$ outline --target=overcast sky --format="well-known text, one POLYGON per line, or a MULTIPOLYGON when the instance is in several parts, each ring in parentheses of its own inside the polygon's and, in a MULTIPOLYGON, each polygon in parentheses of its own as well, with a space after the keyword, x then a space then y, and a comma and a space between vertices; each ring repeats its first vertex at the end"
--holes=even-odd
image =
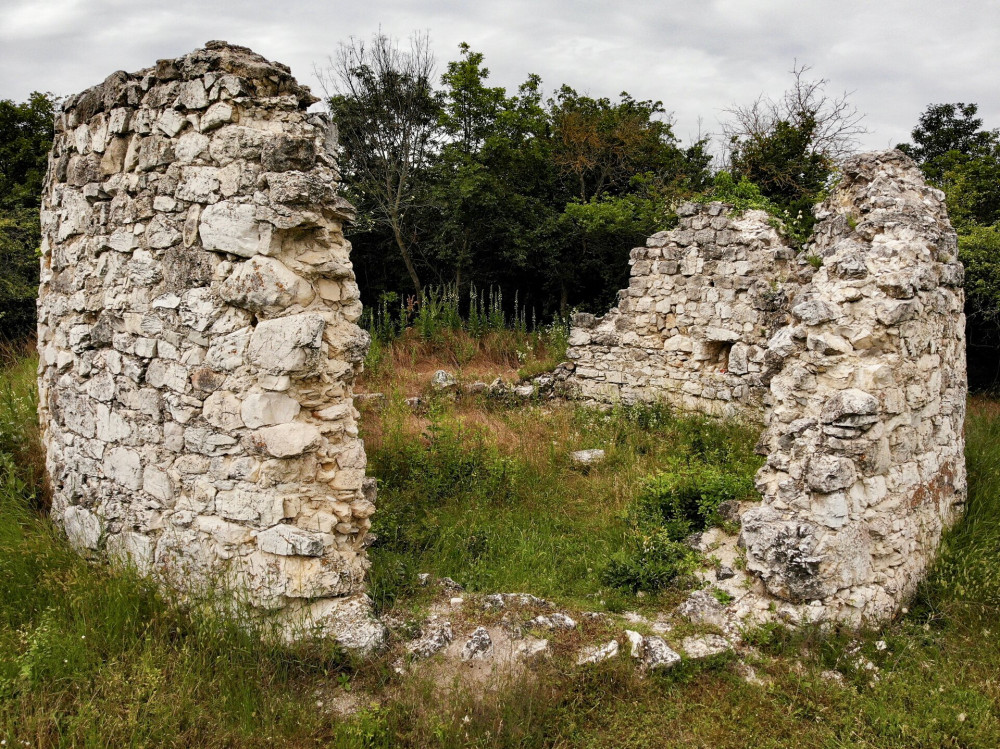
POLYGON ((674 116, 676 134, 685 142, 702 132, 715 132, 727 106, 750 103, 761 92, 778 97, 788 85, 794 60, 812 66, 812 76, 829 79, 829 93, 853 92, 852 101, 867 115, 864 147, 882 148, 906 139, 927 103, 976 102, 987 127, 1000 127, 1000 2, 996 0, 839 0, 832 2, 813 0, 539 0, 417 1, 341 0, 158 0, 0 0, 0 99, 23 100, 33 89, 67 95, 98 83, 116 69, 131 71, 150 66, 159 58, 180 56, 214 38, 248 46, 266 57, 288 64, 299 81, 318 89, 313 70, 349 36, 367 37, 379 29, 404 40, 414 30, 428 31, 441 68, 457 55, 457 45, 464 40, 484 54, 493 84, 513 89, 531 73, 541 74, 547 91, 563 83, 596 96, 615 96, 625 89, 638 98, 660 99, 674 116))

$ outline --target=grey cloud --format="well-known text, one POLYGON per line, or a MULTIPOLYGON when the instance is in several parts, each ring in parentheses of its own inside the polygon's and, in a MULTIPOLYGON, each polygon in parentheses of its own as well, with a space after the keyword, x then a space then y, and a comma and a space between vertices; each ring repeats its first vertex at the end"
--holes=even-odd
POLYGON ((224 2, 177 0, 171 3, 118 0, 5 0, 0 9, 0 98, 24 99, 32 89, 67 94, 97 83, 113 70, 145 68, 161 57, 178 56, 215 37, 246 45, 271 58, 287 63, 302 82, 316 86, 313 70, 349 35, 365 37, 379 29, 404 40, 412 30, 428 30, 441 65, 456 55, 458 42, 465 41, 484 53, 495 84, 513 89, 531 73, 540 73, 548 91, 564 82, 595 95, 615 96, 624 89, 641 98, 660 99, 673 114, 678 135, 687 139, 702 131, 716 130, 727 106, 750 102, 761 92, 777 97, 785 89, 794 60, 811 65, 815 76, 829 79, 829 93, 853 90, 853 101, 868 115, 865 147, 880 148, 906 139, 920 112, 929 102, 976 101, 988 126, 1000 127, 1000 99, 993 70, 1000 43, 1000 7, 997 3, 851 0, 803 3, 799 0, 732 0, 651 2, 590 0, 471 2, 444 0, 354 3, 307 0, 224 2))

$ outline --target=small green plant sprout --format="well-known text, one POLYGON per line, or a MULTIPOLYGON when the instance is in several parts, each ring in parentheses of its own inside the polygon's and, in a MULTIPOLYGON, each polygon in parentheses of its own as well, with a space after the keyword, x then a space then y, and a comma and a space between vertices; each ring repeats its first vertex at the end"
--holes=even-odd
POLYGON ((723 605, 727 605, 731 603, 736 599, 729 592, 717 587, 713 587, 711 591, 716 600, 723 605))
POLYGON ((807 261, 814 269, 818 269, 822 267, 824 263, 824 259, 820 256, 815 254, 810 254, 805 257, 807 261))
POLYGON ((351 684, 351 674, 343 672, 337 675, 338 686, 345 692, 350 692, 352 687, 351 684))
POLYGON ((852 214, 848 213, 846 216, 846 220, 848 225, 852 231, 855 231, 858 225, 858 219, 852 214))

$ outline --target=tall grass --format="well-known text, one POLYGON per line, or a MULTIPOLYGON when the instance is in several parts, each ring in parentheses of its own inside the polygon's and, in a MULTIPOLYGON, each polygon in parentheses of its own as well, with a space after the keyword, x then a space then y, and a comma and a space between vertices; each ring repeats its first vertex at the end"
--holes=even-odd
POLYGON ((502 290, 494 287, 484 291, 471 286, 464 292, 454 285, 426 286, 419 296, 403 298, 394 293, 383 294, 378 303, 364 311, 360 323, 371 335, 371 344, 365 362, 365 370, 376 376, 390 365, 394 343, 403 339, 405 348, 413 350, 415 345, 423 344, 445 354, 445 359, 453 366, 461 367, 480 356, 525 368, 523 376, 530 377, 553 368, 565 354, 569 328, 568 319, 557 319, 547 324, 541 324, 533 309, 530 315, 515 293, 510 305, 505 302, 502 290))
POLYGON ((983 399, 974 402, 966 417, 966 455, 969 495, 965 514, 958 526, 946 534, 940 550, 940 559, 921 596, 923 602, 932 607, 960 607, 968 613, 994 618, 1000 610, 1000 403, 983 399))
MULTIPOLYGON (((602 573, 621 548, 631 548, 633 536, 641 531, 630 520, 634 498, 653 468, 703 466, 706 454, 718 459, 725 453, 724 467, 748 485, 759 460, 752 452, 756 431, 755 427, 673 415, 667 408, 645 406, 621 407, 606 413, 587 408, 553 407, 547 414, 495 406, 481 421, 441 399, 434 400, 420 432, 405 406, 396 401, 381 414, 377 439, 365 438, 371 473, 380 480, 379 509, 372 528, 378 539, 372 549, 372 592, 381 607, 391 606, 399 596, 410 593, 419 571, 450 576, 478 591, 524 591, 596 608, 636 605, 635 598, 604 584, 602 573), (577 470, 570 461, 571 451, 590 447, 603 447, 608 455, 604 463, 588 471, 577 470), (547 421, 542 431, 530 422, 547 421)), ((622 585, 633 590, 655 590, 644 585, 622 585)))
POLYGON ((37 391, 35 385, 37 358, 7 343, 0 351, 0 362, 5 362, 0 379, 0 483, 23 499, 27 506, 39 508, 47 507, 49 498, 45 475, 44 454, 41 448, 37 417, 37 391))
POLYGON ((416 329, 423 338, 430 339, 446 331, 464 330, 474 337, 480 337, 488 333, 504 330, 526 333, 539 327, 533 310, 529 329, 528 309, 521 305, 516 292, 509 310, 505 305, 502 289, 491 287, 487 290, 477 289, 472 284, 467 291, 461 291, 455 283, 437 286, 431 285, 424 288, 418 296, 403 297, 393 292, 383 293, 377 304, 364 310, 360 324, 375 338, 385 343, 399 336, 409 327, 416 329))

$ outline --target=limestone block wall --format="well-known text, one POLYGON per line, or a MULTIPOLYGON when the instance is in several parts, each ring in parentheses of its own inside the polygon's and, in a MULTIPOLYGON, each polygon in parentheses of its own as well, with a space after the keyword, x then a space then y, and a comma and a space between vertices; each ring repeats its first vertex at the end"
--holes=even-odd
POLYGON ((733 216, 723 203, 688 204, 681 207, 679 227, 650 237, 646 246, 631 250, 631 276, 629 288, 620 292, 620 303, 600 320, 586 313, 574 316, 567 357, 576 366, 568 384, 581 397, 597 400, 627 402, 663 400, 686 410, 718 414, 759 407, 768 383, 767 341, 788 319, 788 302, 800 282, 795 252, 770 224, 766 212, 756 210, 733 216))
POLYGON ((770 594, 799 604, 819 601, 827 612, 850 621, 889 617, 923 577, 946 527, 957 519, 965 500, 964 419, 967 393, 962 281, 956 238, 948 220, 942 193, 927 186, 913 162, 899 151, 858 156, 847 163, 838 189, 817 209, 818 225, 811 250, 823 258, 823 265, 792 306, 793 322, 770 349, 784 361, 770 383, 771 403, 761 444, 769 456, 756 481, 764 502, 744 514, 742 540, 747 549, 748 568, 759 575, 770 594))
POLYGON ((650 238, 647 247, 632 251, 632 280, 618 307, 601 319, 578 315, 571 332, 569 357, 576 365, 564 384, 575 395, 599 401, 666 401, 691 412, 722 413, 742 410, 767 424, 759 446, 768 459, 756 478, 763 502, 743 514, 740 541, 764 594, 799 606, 802 617, 858 622, 889 617, 916 586, 932 560, 944 529, 957 519, 966 498, 963 425, 967 392, 961 263, 941 192, 927 186, 915 164, 899 151, 857 156, 844 165, 842 181, 815 213, 820 220, 808 251, 823 260, 817 271, 792 253, 759 212, 736 217, 717 204, 683 207, 680 227, 650 238))
POLYGON ((53 514, 76 546, 115 554, 183 589, 225 584, 246 595, 252 606, 338 627, 346 612, 364 613, 363 580, 367 565, 363 545, 374 507, 374 485, 365 479, 365 453, 357 429, 351 390, 369 341, 356 323, 362 310, 342 226, 353 209, 338 196, 334 136, 324 116, 305 112, 316 99, 294 81, 288 68, 225 42, 209 42, 205 48, 136 73, 116 72, 100 85, 69 98, 58 116, 42 207, 43 235, 38 323, 40 415, 54 495, 53 514))

